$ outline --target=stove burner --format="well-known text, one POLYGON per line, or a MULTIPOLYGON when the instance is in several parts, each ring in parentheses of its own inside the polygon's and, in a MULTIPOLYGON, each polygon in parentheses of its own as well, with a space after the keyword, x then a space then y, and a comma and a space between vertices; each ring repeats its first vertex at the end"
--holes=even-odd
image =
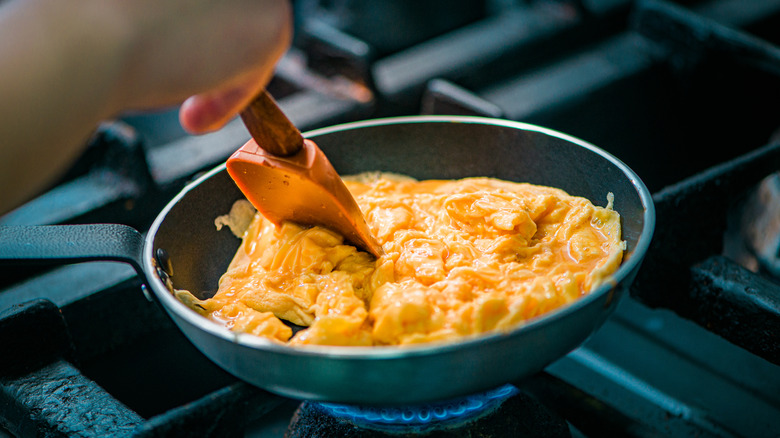
POLYGON ((567 422, 531 396, 511 385, 507 385, 479 394, 445 401, 413 406, 392 408, 384 407, 366 407, 316 402, 303 402, 297 409, 286 431, 285 438, 311 437, 368 438, 411 437, 441 438, 480 437, 571 437, 567 422))
POLYGON ((478 394, 452 400, 420 405, 404 407, 379 407, 348 405, 325 403, 319 404, 331 415, 348 419, 357 425, 373 429, 386 430, 411 429, 420 431, 432 428, 445 427, 452 427, 470 421, 479 416, 489 413, 519 391, 513 386, 508 384, 493 390, 478 394))

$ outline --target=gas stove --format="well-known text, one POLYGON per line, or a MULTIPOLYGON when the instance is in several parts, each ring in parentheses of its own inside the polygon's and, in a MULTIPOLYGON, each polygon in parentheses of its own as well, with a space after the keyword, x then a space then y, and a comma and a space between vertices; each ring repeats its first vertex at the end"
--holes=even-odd
MULTIPOLYGON (((645 1, 611 0, 351 1, 295 0, 296 34, 293 46, 280 63, 268 90, 301 131, 362 119, 413 114, 462 114, 506 118, 545 126, 593 142, 626 162, 652 190, 657 212, 656 234, 636 281, 607 322, 586 343, 532 377, 480 394, 418 406, 379 407, 338 405, 283 398, 234 379, 199 353, 146 295, 133 269, 120 263, 98 262, 60 267, 0 267, 0 436, 237 436, 260 437, 331 436, 643 436, 777 437, 780 433, 780 231, 776 218, 780 212, 780 116, 780 0, 645 1)), ((238 119, 212 135, 189 136, 180 129, 175 109, 129 114, 100 126, 82 156, 65 176, 39 197, 0 218, 0 226, 108 222, 147 229, 159 210, 188 182, 222 162, 250 137, 238 119)))

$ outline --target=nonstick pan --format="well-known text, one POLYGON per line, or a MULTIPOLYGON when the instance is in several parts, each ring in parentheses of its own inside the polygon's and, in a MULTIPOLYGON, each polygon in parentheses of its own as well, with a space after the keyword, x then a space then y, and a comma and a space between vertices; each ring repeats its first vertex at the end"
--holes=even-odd
POLYGON ((203 298, 213 294, 240 242, 227 228, 217 232, 213 219, 228 212, 233 203, 243 196, 221 165, 184 188, 161 212, 144 238, 130 227, 112 225, 6 228, 0 231, 1 258, 21 263, 110 259, 130 262, 144 278, 149 290, 191 342, 218 365, 239 378, 264 389, 288 397, 332 402, 387 405, 411 404, 445 399, 483 391, 532 375, 581 344, 603 323, 636 275, 651 240, 655 219, 651 196, 639 177, 617 158, 591 144, 551 130, 512 121, 471 117, 437 116, 413 116, 352 123, 306 132, 323 150, 341 175, 377 170, 400 173, 420 179, 484 176, 558 187, 572 195, 586 197, 597 205, 605 205, 608 192, 614 193, 614 208, 620 213, 626 249, 622 265, 611 278, 586 297, 507 332, 488 334, 452 343, 397 347, 282 346, 254 336, 232 332, 192 311, 173 296, 169 288, 186 289, 203 298))

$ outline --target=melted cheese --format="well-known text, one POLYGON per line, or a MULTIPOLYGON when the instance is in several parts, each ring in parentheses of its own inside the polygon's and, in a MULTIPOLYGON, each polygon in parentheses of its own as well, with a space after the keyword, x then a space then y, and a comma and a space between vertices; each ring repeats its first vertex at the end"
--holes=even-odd
POLYGON ((573 197, 558 189, 486 178, 473 178, 455 181, 417 181, 380 174, 373 174, 347 183, 386 255, 376 259, 346 243, 340 235, 321 227, 304 228, 288 222, 277 228, 257 213, 243 235, 243 241, 213 298, 202 301, 188 298, 202 313, 232 329, 295 344, 354 345, 401 345, 450 340, 492 331, 512 329, 527 320, 571 302, 588 293, 620 266, 623 250, 618 213, 611 209, 611 193, 607 208, 597 207, 584 198, 573 197), (295 335, 282 320, 306 327, 295 335))

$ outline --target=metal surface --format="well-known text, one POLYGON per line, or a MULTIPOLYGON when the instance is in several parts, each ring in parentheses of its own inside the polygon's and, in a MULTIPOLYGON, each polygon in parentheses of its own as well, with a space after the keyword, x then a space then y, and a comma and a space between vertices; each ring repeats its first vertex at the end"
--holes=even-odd
MULTIPOLYGON (((616 158, 585 142, 545 129, 515 122, 477 118, 437 117, 409 117, 347 124, 308 133, 332 159, 335 168, 344 174, 381 169, 421 178, 454 178, 481 175, 554 186, 601 204, 609 191, 615 193, 615 208, 622 214, 624 239, 629 243, 624 263, 612 279, 587 297, 507 333, 490 334, 455 343, 405 347, 290 347, 231 331, 195 313, 173 297, 160 279, 153 275, 149 280, 153 292, 177 325, 196 346, 220 366, 240 378, 267 390, 290 397, 348 403, 397 404, 425 402, 477 392, 528 376, 579 345, 603 322, 635 275, 648 246, 654 225, 654 210, 650 195, 638 177, 616 158)), ((174 286, 205 297, 212 293, 240 241, 226 230, 215 232, 213 218, 228 211, 231 204, 242 196, 221 166, 191 184, 164 209, 149 231, 144 256, 145 272, 154 272, 154 251, 163 247, 170 255, 175 271, 174 286)))
POLYGON ((729 229, 729 216, 741 212, 736 207, 751 189, 780 166, 780 143, 774 143, 750 152, 667 187, 652 196, 659 216, 657 233, 642 269, 631 289, 632 295, 648 306, 668 308, 775 364, 780 364, 777 327, 780 322, 780 306, 777 295, 778 286, 775 282, 721 257, 721 253, 731 256, 729 229))

